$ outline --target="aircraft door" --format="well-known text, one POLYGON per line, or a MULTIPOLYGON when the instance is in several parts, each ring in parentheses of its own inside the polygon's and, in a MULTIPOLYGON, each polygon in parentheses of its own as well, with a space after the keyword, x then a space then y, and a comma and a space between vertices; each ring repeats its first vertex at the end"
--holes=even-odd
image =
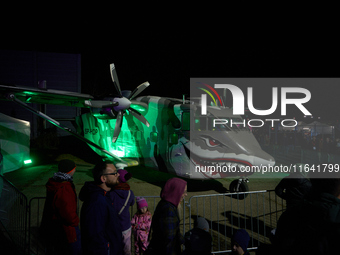
POLYGON ((190 160, 187 155, 184 146, 188 144, 189 140, 190 126, 190 111, 181 111, 181 124, 180 128, 176 129, 169 137, 169 160, 172 167, 178 176, 188 177, 188 175, 190 168, 190 163, 189 165, 190 160))

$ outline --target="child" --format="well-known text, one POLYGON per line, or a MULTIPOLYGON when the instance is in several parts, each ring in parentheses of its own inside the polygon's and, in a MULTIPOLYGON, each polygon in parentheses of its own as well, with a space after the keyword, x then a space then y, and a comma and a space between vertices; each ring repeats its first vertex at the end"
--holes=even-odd
POLYGON ((134 233, 135 243, 135 252, 137 255, 140 254, 145 251, 149 244, 148 238, 150 230, 151 224, 152 216, 148 209, 148 205, 146 200, 142 197, 137 197, 136 199, 137 203, 137 207, 138 211, 137 212, 133 217, 131 221, 132 228, 134 233))
POLYGON ((212 237, 209 232, 209 225, 205 218, 199 217, 196 220, 195 224, 193 229, 189 230, 185 235, 185 249, 182 255, 189 255, 193 254, 198 255, 211 255, 212 243, 212 237))
POLYGON ((249 255, 249 251, 247 249, 250 239, 250 237, 246 230, 244 229, 238 229, 234 234, 232 238, 232 254, 239 255, 249 255))

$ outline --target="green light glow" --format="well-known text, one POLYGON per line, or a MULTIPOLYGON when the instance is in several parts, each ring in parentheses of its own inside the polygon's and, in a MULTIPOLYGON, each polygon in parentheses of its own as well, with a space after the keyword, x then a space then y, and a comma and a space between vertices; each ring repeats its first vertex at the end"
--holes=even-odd
MULTIPOLYGON (((141 156, 136 143, 137 142, 135 137, 141 137, 140 131, 136 130, 134 126, 128 127, 128 121, 124 118, 124 119, 119 136, 116 143, 112 143, 112 139, 116 122, 116 120, 112 119, 98 119, 92 116, 92 114, 85 114, 82 119, 84 126, 84 130, 87 130, 84 135, 84 137, 92 141, 108 151, 109 151, 119 157, 123 157, 138 158, 141 156)), ((100 155, 102 155, 102 152, 95 148, 92 148, 100 155)))
POLYGON ((27 91, 22 92, 26 95, 37 95, 37 93, 35 92, 27 91))
POLYGON ((145 112, 147 110, 145 108, 139 105, 133 104, 131 104, 130 107, 136 110, 141 113, 145 112))
POLYGON ((110 152, 119 157, 125 157, 125 152, 122 150, 111 150, 110 152))
POLYGON ((30 159, 26 159, 28 160, 24 160, 24 164, 26 165, 27 164, 31 164, 32 162, 32 160, 30 159))

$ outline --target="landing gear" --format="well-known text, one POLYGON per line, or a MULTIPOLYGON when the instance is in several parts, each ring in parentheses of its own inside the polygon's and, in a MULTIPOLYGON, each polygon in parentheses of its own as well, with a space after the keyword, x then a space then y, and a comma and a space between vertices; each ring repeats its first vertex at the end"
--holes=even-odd
MULTIPOLYGON (((249 191, 249 186, 248 188, 247 182, 249 182, 248 178, 239 178, 241 179, 237 179, 231 182, 229 188, 229 192, 232 193, 245 192, 249 191)), ((248 194, 236 194, 232 196, 235 198, 242 199, 246 198, 248 194)))

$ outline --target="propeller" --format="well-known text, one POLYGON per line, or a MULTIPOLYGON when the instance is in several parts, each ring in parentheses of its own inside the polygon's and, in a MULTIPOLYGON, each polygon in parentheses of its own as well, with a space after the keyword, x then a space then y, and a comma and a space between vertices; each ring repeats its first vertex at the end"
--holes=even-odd
POLYGON ((143 123, 145 125, 149 128, 149 123, 143 115, 136 110, 130 107, 131 103, 131 100, 137 96, 145 89, 150 85, 148 82, 145 82, 140 85, 130 94, 122 93, 118 79, 116 69, 114 64, 112 63, 110 66, 111 77, 119 96, 113 99, 111 104, 107 105, 117 113, 116 123, 112 140, 113 144, 117 140, 120 133, 123 121, 123 117, 127 110, 132 116, 133 116, 143 123))
POLYGON ((119 83, 117 74, 114 63, 110 64, 110 69, 111 77, 113 81, 114 85, 116 89, 119 94, 120 97, 123 97, 122 94, 119 83))

